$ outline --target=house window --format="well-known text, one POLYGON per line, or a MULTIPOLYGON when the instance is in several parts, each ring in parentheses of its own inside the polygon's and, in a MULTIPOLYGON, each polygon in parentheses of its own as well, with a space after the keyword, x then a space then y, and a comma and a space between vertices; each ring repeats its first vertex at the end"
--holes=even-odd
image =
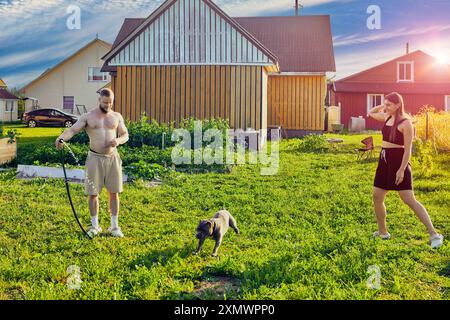
POLYGON ((98 82, 96 81, 103 82, 107 82, 108 80, 108 73, 102 72, 101 73, 101 68, 95 67, 89 67, 88 70, 88 81, 93 82, 98 82))
POLYGON ((446 95, 448 96, 445 96, 445 111, 449 112, 450 110, 450 95, 446 95))
POLYGON ((69 110, 73 110, 74 108, 74 96, 64 96, 63 99, 63 109, 69 110))
POLYGON ((14 101, 6 101, 6 106, 5 111, 8 112, 13 112, 14 110, 14 101))
POLYGON ((368 94, 367 99, 367 114, 373 108, 380 105, 384 104, 384 95, 382 94, 368 94))
POLYGON ((400 82, 414 82, 414 62, 398 62, 398 71, 397 76, 398 74, 397 81, 400 82))

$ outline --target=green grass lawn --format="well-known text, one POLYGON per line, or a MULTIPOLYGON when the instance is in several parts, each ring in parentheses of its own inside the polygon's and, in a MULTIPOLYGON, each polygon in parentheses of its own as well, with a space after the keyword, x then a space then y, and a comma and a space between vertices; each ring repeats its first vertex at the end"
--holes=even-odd
POLYGON ((29 128, 22 124, 15 124, 11 125, 5 124, 4 129, 5 134, 9 129, 15 129, 20 134, 18 138, 20 142, 19 146, 31 143, 33 144, 37 144, 54 141, 60 134, 64 128, 56 127, 43 127, 29 128))
MULTIPOLYGON (((282 142, 280 167, 277 176, 260 176, 260 167, 251 165, 237 166, 228 174, 191 174, 175 173, 166 177, 162 186, 150 189, 143 181, 126 185, 121 198, 121 225, 126 237, 120 240, 103 236, 91 241, 82 236, 74 219, 66 197, 63 180, 49 180, 17 181, 9 170, 0 174, 0 298, 7 299, 301 299, 450 299, 450 247, 448 243, 436 251, 429 249, 427 231, 393 192, 387 199, 389 229, 393 237, 389 242, 370 238, 376 227, 371 201, 371 193, 376 161, 358 162, 350 151, 365 135, 345 135, 340 151, 323 154, 308 154, 295 151, 296 140, 282 142), (202 255, 191 256, 196 244, 194 234, 199 219, 209 218, 221 207, 226 207, 237 219, 241 235, 228 232, 219 252, 219 258, 210 257, 214 241, 206 241, 202 255), (377 290, 368 289, 366 282, 370 275, 367 271, 373 264, 381 269, 381 288, 377 290), (72 264, 80 268, 81 290, 69 289, 67 285, 72 264)), ((449 154, 437 156, 431 178, 414 177, 417 197, 428 209, 437 228, 448 238, 450 225, 450 158, 449 154)), ((53 141, 62 129, 24 129, 18 143, 36 143, 42 140, 53 141)), ((76 207, 84 225, 89 225, 89 213, 81 185, 72 185, 72 194, 76 207)), ((100 223, 104 230, 110 225, 105 189, 101 196, 100 223)), ((381 139, 378 134, 374 142, 379 146, 381 139)))

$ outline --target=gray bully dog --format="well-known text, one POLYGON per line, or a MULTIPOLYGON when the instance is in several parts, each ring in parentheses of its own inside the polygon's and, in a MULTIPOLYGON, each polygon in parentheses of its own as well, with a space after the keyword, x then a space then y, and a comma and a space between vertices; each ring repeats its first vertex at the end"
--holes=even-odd
POLYGON ((199 240, 197 249, 192 254, 196 254, 200 252, 202 248, 204 242, 206 238, 211 237, 215 240, 215 244, 214 249, 212 255, 213 257, 217 256, 218 249, 222 242, 223 238, 229 227, 230 227, 238 234, 240 233, 235 219, 233 217, 227 210, 221 210, 216 213, 212 219, 208 220, 201 220, 196 230, 196 238, 199 240))

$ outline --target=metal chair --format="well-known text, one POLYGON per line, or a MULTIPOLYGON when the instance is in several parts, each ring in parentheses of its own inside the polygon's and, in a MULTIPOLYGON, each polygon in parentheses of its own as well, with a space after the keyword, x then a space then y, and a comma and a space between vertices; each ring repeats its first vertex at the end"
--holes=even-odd
POLYGON ((365 146, 364 148, 360 148, 356 149, 355 150, 357 154, 357 160, 370 159, 368 158, 373 159, 374 155, 374 147, 373 136, 372 138, 371 136, 366 138, 361 141, 365 146))

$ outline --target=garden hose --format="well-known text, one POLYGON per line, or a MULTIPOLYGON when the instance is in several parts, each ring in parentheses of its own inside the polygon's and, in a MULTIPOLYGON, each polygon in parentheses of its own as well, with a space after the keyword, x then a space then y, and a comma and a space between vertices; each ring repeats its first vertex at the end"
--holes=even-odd
MULTIPOLYGON (((93 239, 86 231, 83 227, 79 219, 74 206, 73 203, 70 191, 69 181, 68 180, 66 171, 65 166, 64 149, 64 145, 62 149, 61 147, 61 161, 64 175, 64 179, 68 198, 75 218, 80 228, 83 232, 89 239, 93 239)), ((64 143, 64 139, 60 139, 59 141, 60 143, 64 143)))

